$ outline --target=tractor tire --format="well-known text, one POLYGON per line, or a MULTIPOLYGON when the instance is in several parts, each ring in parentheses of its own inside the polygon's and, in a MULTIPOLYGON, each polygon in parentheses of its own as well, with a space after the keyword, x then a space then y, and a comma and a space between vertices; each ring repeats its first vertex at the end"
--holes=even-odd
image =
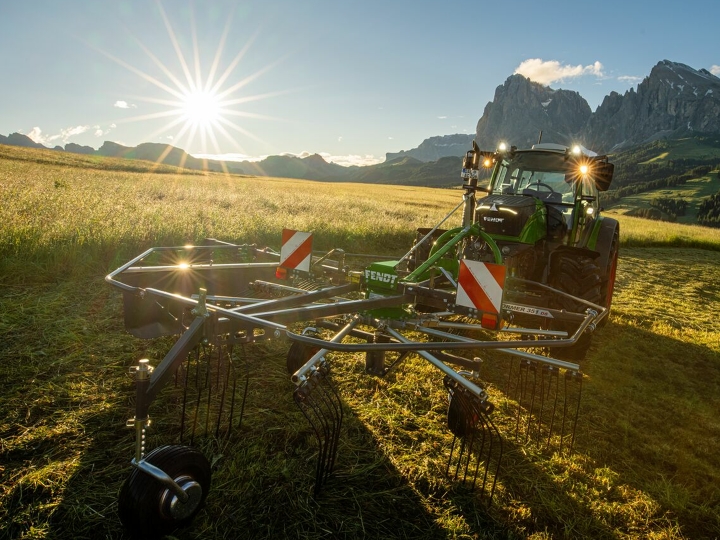
POLYGON ((136 468, 131 473, 120 490, 118 501, 118 514, 123 525, 134 538, 158 538, 190 523, 204 504, 211 483, 211 468, 209 462, 199 450, 190 447, 173 445, 156 448, 146 456, 145 461, 161 469, 177 482, 190 496, 185 504, 180 503, 170 489, 146 473, 136 468))
POLYGON ((600 254, 599 262, 602 272, 601 293, 600 304, 608 310, 608 314, 603 318, 599 324, 600 327, 604 326, 609 319, 610 315, 617 269, 619 248, 619 235, 620 227, 618 222, 614 219, 604 218, 596 249, 600 254))
MULTIPOLYGON (((548 284, 554 288, 571 295, 593 303, 599 304, 602 296, 602 274, 597 261, 591 257, 573 252, 567 252, 559 255, 554 263, 548 284)), ((584 359, 592 340, 591 332, 585 331, 574 345, 567 347, 558 347, 551 349, 551 354, 559 359, 571 361, 579 361, 584 359)), ((551 302, 550 308, 580 313, 584 313, 587 309, 585 305, 568 298, 557 295, 551 302)), ((551 329, 566 331, 571 336, 577 328, 576 324, 563 321, 551 322, 551 329)))

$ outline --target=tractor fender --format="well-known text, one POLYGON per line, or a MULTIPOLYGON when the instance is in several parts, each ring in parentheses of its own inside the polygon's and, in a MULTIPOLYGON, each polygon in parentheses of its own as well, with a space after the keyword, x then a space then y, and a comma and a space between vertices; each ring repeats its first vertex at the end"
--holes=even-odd
POLYGON ((619 222, 615 219, 602 216, 598 219, 590 237, 588 244, 588 248, 599 253, 599 262, 601 268, 606 268, 608 263, 608 259, 610 255, 611 246, 615 232, 619 230, 619 222))

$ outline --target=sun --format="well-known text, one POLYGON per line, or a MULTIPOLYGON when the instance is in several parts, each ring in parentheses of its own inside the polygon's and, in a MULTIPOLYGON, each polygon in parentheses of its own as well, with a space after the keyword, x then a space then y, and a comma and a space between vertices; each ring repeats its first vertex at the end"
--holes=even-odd
POLYGON ((245 87, 282 61, 277 60, 238 80, 234 76, 234 71, 250 47, 256 36, 252 36, 244 47, 237 53, 224 70, 220 70, 220 60, 229 34, 232 28, 230 16, 227 21, 212 62, 206 63, 201 61, 193 14, 192 19, 192 61, 188 61, 178 38, 159 0, 157 5, 176 55, 180 70, 172 70, 138 39, 133 38, 159 70, 158 74, 150 74, 104 51, 97 49, 100 53, 147 81, 165 93, 166 97, 134 96, 133 99, 162 106, 164 110, 122 119, 116 122, 146 121, 167 118, 168 122, 147 136, 151 138, 162 136, 173 141, 173 145, 188 149, 195 148, 197 138, 200 145, 200 154, 221 153, 217 135, 221 135, 242 153, 246 153, 241 144, 231 135, 230 130, 262 144, 267 143, 230 118, 249 118, 265 120, 279 120, 273 117, 236 109, 240 105, 288 93, 290 89, 258 94, 244 94, 245 87))
POLYGON ((223 115, 222 104, 218 94, 214 92, 205 90, 194 90, 186 93, 181 103, 180 110, 183 120, 190 123, 195 127, 208 129, 220 122, 223 115))

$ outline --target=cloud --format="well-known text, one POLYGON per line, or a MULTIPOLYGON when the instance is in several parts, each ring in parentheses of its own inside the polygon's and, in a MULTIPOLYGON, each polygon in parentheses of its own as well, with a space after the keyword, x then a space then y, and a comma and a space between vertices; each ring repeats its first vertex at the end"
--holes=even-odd
POLYGON ((50 140, 57 139, 61 139, 65 142, 67 142, 69 138, 87 132, 90 126, 76 126, 61 130, 60 134, 50 137, 50 140))
POLYGON ((97 129, 94 134, 95 134, 96 137, 100 137, 104 135, 104 133, 102 129, 97 129))
POLYGON ((624 75, 626 76, 619 76, 617 79, 618 81, 627 83, 632 84, 637 84, 643 81, 643 77, 624 75))
POLYGON ((364 166, 376 164, 384 161, 384 158, 377 158, 372 155, 348 155, 338 156, 323 152, 319 154, 328 162, 343 166, 364 166))
POLYGON ((138 107, 134 104, 129 104, 125 101, 123 100, 119 100, 115 102, 113 106, 117 108, 126 109, 132 108, 136 108, 138 107))
POLYGON ((53 135, 44 135, 41 129, 36 126, 28 133, 28 137, 32 139, 35 142, 45 145, 49 145, 57 141, 61 141, 67 143, 71 137, 84 133, 90 129, 90 126, 76 126, 63 129, 58 133, 53 135))
POLYGON ((710 71, 713 75, 720 76, 720 65, 712 65, 710 69, 710 71))
POLYGON ((41 128, 37 127, 32 127, 32 130, 26 135, 36 143, 44 144, 47 142, 45 136, 43 136, 41 128))
POLYGON ((338 142, 342 142, 343 138, 344 137, 340 136, 338 138, 338 142))
POLYGON ((447 116, 439 116, 436 118, 441 119, 447 119, 447 116))
POLYGON ((594 75, 597 77, 603 77, 603 65, 598 61, 586 66, 579 65, 575 66, 567 65, 561 65, 560 62, 553 60, 547 61, 537 58, 523 61, 513 73, 522 75, 529 79, 544 85, 548 85, 554 82, 567 80, 589 75, 594 75))

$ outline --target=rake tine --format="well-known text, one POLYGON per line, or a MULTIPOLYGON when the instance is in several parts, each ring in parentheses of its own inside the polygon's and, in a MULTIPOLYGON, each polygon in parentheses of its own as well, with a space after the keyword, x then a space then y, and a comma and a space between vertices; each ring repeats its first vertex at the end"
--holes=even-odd
MULTIPOLYGON (((238 430, 241 426, 244 415, 244 410, 247 396, 248 392, 250 375, 250 366, 246 352, 244 343, 241 347, 243 361, 245 369, 245 381, 238 424, 238 430)), ((234 406, 234 398, 235 386, 237 381, 234 378, 233 402, 234 406)))
POLYGON ((225 345, 220 350, 218 354, 218 363, 216 381, 216 387, 220 392, 220 396, 215 427, 215 437, 219 436, 219 431, 223 414, 226 391, 229 380, 230 374, 226 360, 227 360, 229 351, 231 346, 225 345), (221 374, 226 375, 222 378, 221 374))
POLYGON ((188 391, 188 387, 190 376, 190 364, 192 353, 188 355, 186 361, 186 367, 184 377, 183 399, 180 429, 180 442, 183 442, 184 436, 186 413, 188 391))
POLYGON ((315 433, 319 447, 318 454, 318 464, 316 468, 316 474, 314 490, 314 494, 317 495, 320 489, 320 473, 321 467, 320 467, 323 444, 322 432, 317 423, 317 419, 313 418, 309 411, 311 410, 310 406, 307 402, 309 398, 308 394, 309 390, 306 385, 310 384, 306 381, 302 386, 296 388, 293 395, 296 403, 307 420, 315 433))
POLYGON ((319 493, 322 486, 328 478, 334 467, 338 447, 340 430, 343 414, 341 400, 334 386, 328 378, 326 368, 322 367, 312 372, 308 378, 294 391, 294 399, 313 429, 319 446, 317 468, 316 466, 315 496, 319 493))
MULTIPOLYGON (((472 401, 468 399, 468 406, 471 408, 474 422, 473 421, 472 437, 469 441, 468 446, 468 459, 467 463, 469 466, 470 459, 475 441, 478 423, 482 423, 482 424, 483 428, 481 432, 480 448, 476 453, 477 456, 474 474, 471 489, 474 490, 477 480, 477 475, 479 470, 481 458, 485 447, 486 439, 486 433, 484 424, 481 417, 482 413, 475 405, 472 401)), ((468 467, 466 466, 464 481, 466 480, 468 467)), ((484 482, 483 485, 481 489, 484 489, 484 482)), ((486 460, 486 467, 488 462, 486 460)))
POLYGON ((333 452, 335 448, 334 441, 337 423, 335 417, 332 413, 333 404, 330 400, 324 387, 325 383, 324 379, 319 379, 313 395, 318 398, 315 402, 317 403, 317 410, 322 419, 325 430, 325 438, 324 451, 321 462, 323 467, 317 467, 321 473, 320 483, 323 484, 328 477, 332 469, 334 462, 333 452))
POLYGON ((548 398, 554 381, 555 389, 552 411, 548 433, 548 438, 547 440, 546 449, 549 449, 551 442, 554 424, 557 412, 558 399, 559 393, 559 370, 556 368, 550 368, 550 379, 548 387, 548 398))
POLYGON ((475 490, 478 484, 478 476, 482 474, 480 489, 486 492, 491 471, 491 462, 495 457, 497 447, 499 444, 499 454, 496 459, 492 485, 489 495, 491 500, 494 493, 503 452, 502 438, 500 432, 489 417, 491 406, 459 386, 456 382, 446 377, 444 383, 450 394, 450 404, 448 410, 448 426, 454 435, 445 474, 450 477, 451 469, 454 469, 453 480, 461 479, 462 483, 468 483, 472 474, 471 490, 475 490), (494 441, 497 436, 498 442, 494 441))
POLYGON ((194 439, 198 421, 199 412, 199 404, 201 399, 201 395, 202 389, 200 382, 200 363, 201 353, 199 348, 195 354, 195 362, 196 374, 195 379, 196 383, 197 395, 195 402, 195 408, 193 417, 192 428, 190 438, 190 445, 194 444, 194 439))
MULTIPOLYGON (((533 362, 528 364, 528 372, 529 370, 527 381, 529 384, 530 374, 532 372, 532 386, 529 407, 527 411, 527 422, 525 438, 525 444, 530 440, 530 434, 533 423, 533 416, 537 386, 537 364, 533 362)), ((538 424, 539 426, 539 419, 538 424)))
POLYGON ((578 372, 568 372, 565 373, 564 382, 565 397, 561 435, 560 447, 559 451, 562 452, 562 448, 565 441, 565 427, 568 411, 568 404, 570 400, 568 388, 568 381, 572 380, 573 382, 577 384, 577 397, 573 406, 575 407, 575 412, 571 422, 571 431, 568 435, 570 438, 570 443, 567 449, 568 451, 572 451, 574 444, 577 422, 579 416, 580 400, 581 397, 583 374, 578 372))
POLYGON ((578 388, 576 407, 574 421, 573 419, 572 435, 570 443, 569 449, 570 453, 573 449, 576 432, 577 423, 579 415, 580 403, 582 388, 583 377, 582 373, 572 373, 572 378, 577 380, 578 388))
MULTIPOLYGON (((499 454, 497 457, 495 470, 493 476, 493 481, 489 496, 489 500, 492 500, 495 491, 504 449, 503 439, 499 430, 496 425, 492 421, 488 415, 484 415, 485 420, 491 429, 490 433, 491 433, 490 441, 491 447, 489 453, 490 456, 492 453, 493 436, 492 435, 493 430, 497 438, 499 449, 499 454)), ((488 457, 488 461, 485 472, 485 478, 483 482, 483 490, 484 492, 487 480, 487 475, 489 468, 489 463, 490 459, 488 457)))
POLYGON ((329 461, 327 469, 328 474, 331 473, 334 467, 339 442, 340 428, 342 424, 343 416, 342 404, 339 396, 334 386, 329 379, 324 377, 321 385, 321 389, 325 394, 332 408, 333 415, 332 417, 333 421, 332 424, 333 428, 329 451, 329 461))
MULTIPOLYGON (((542 432, 542 428, 544 408, 545 403, 546 391, 545 385, 546 379, 545 375, 548 370, 546 366, 540 366, 540 406, 538 414, 537 431, 536 444, 536 448, 540 448, 540 443, 542 432)), ((548 390, 549 392, 549 385, 548 390)))
POLYGON ((516 427, 515 432, 515 437, 517 438, 520 431, 520 423, 522 411, 522 404, 524 400, 525 393, 528 377, 529 379, 528 368, 529 362, 521 360, 518 373, 518 385, 517 390, 518 394, 517 401, 516 427), (523 384, 523 372, 525 375, 525 381, 523 384))

